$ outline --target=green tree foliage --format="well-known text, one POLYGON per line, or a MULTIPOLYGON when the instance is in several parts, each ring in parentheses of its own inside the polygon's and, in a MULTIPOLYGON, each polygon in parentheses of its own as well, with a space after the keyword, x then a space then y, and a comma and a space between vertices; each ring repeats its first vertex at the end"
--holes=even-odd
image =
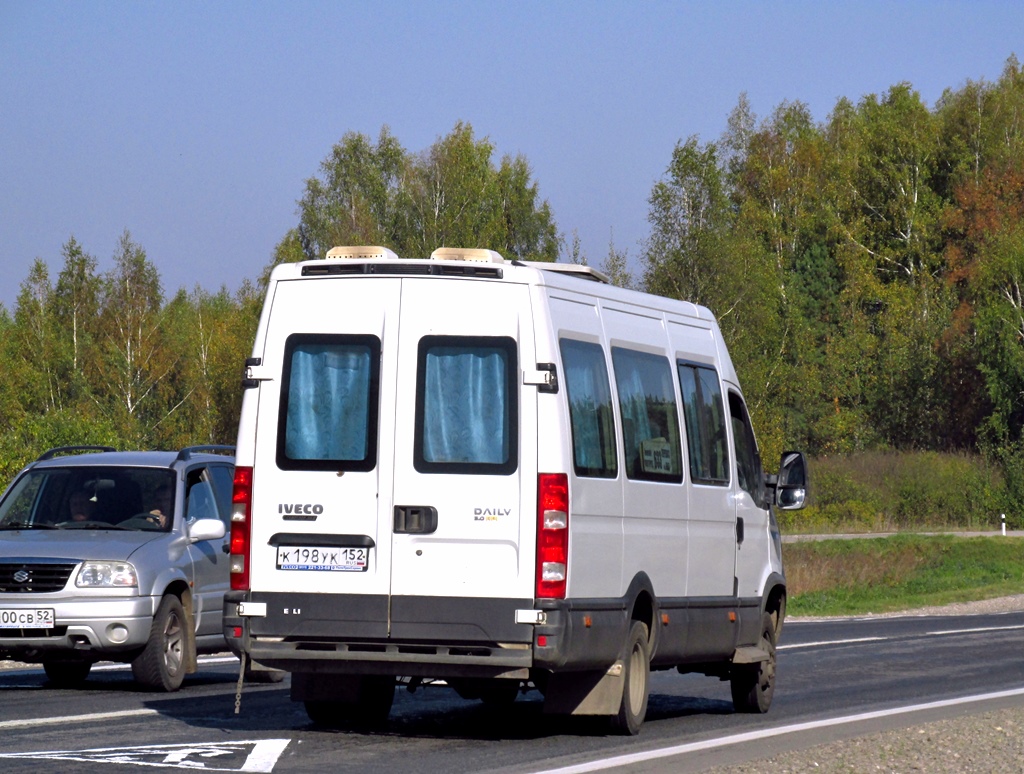
POLYGON ((908 83, 856 102, 840 98, 825 122, 816 125, 804 104, 786 101, 760 122, 743 94, 720 141, 702 143, 695 137, 679 143, 649 198, 650 237, 644 246, 644 289, 705 304, 717 313, 769 452, 780 442, 824 455, 876 449, 1005 450, 1009 457, 1024 439, 1024 324, 1020 299, 1024 249, 1024 163, 1024 68, 1011 56, 998 83, 968 82, 929 109, 908 83))
POLYGON ((25 462, 51 446, 93 443, 128 448, 174 448, 197 443, 234 443, 241 397, 240 383, 245 358, 250 354, 269 274, 274 264, 321 257, 336 244, 384 244, 404 255, 423 256, 442 245, 489 247, 512 259, 555 260, 561 245, 550 207, 541 199, 526 158, 506 156, 496 165, 491 141, 475 138, 471 126, 461 123, 420 155, 406 152, 385 126, 375 143, 361 134, 347 133, 320 166, 321 176, 309 179, 299 203, 299 223, 281 238, 265 271, 254 282, 246 281, 233 297, 224 288, 214 294, 198 287, 165 297, 157 266, 126 229, 118 242, 110 271, 98 275, 96 261, 72 235, 62 248, 63 264, 54 284, 45 261, 36 260, 20 290, 13 317, 0 307, 0 351, 7 365, 0 375, 0 473, 8 478, 25 462))
POLYGON ((493 145, 487 138, 477 139, 470 125, 459 121, 450 133, 419 154, 408 153, 385 126, 375 142, 361 133, 347 132, 320 165, 320 177, 310 178, 299 204, 299 223, 278 245, 272 261, 260 281, 265 282, 274 263, 321 258, 334 245, 384 245, 402 256, 425 257, 440 246, 482 247, 497 250, 508 258, 555 261, 561 241, 548 203, 542 199, 526 158, 506 156, 495 166, 493 145))
POLYGON ((98 354, 96 318, 99 306, 100 280, 96 273, 97 261, 85 252, 72 236, 62 248, 64 263, 53 292, 53 318, 58 331, 62 332, 57 341, 59 377, 69 401, 74 402, 89 395, 89 385, 84 370, 87 363, 95 362, 98 354))
POLYGON ((863 100, 858 110, 856 129, 860 136, 851 177, 848 181, 852 211, 843 214, 847 237, 869 255, 883 280, 915 283, 941 269, 936 239, 940 201, 931 186, 936 152, 937 121, 907 83, 894 86, 881 100, 873 94, 863 100))
POLYGON ((407 226, 400 212, 409 159, 405 151, 387 127, 383 127, 375 144, 365 135, 352 132, 346 133, 320 165, 321 178, 313 177, 307 180, 305 193, 299 201, 300 222, 295 234, 286 238, 288 252, 277 256, 286 260, 296 258, 295 245, 301 246, 304 259, 321 258, 334 245, 357 245, 394 244, 407 226))
MULTIPOLYGON (((609 242, 608 252, 600 267, 601 271, 606 275, 612 284, 627 289, 634 287, 635 281, 628 266, 628 254, 626 250, 620 250, 616 248, 613 236, 609 242)), ((574 251, 578 251, 578 236, 574 244, 574 251)))
MULTIPOLYGON (((742 94, 717 142, 692 137, 677 142, 648 198, 649 233, 639 253, 640 276, 631 276, 627 254, 611 241, 601 267, 615 283, 703 304, 716 313, 739 372, 768 463, 784 447, 799 447, 819 456, 899 450, 983 453, 1001 467, 1007 493, 1024 502, 1024 208, 1024 67, 1011 56, 997 82, 968 81, 929 108, 909 83, 854 100, 841 98, 820 124, 801 101, 785 101, 760 120, 742 94)), ((62 247, 55 277, 41 259, 31 265, 12 310, 0 310, 0 473, 8 474, 47 446, 81 442, 157 448, 234 440, 244 358, 249 354, 269 273, 277 263, 320 258, 335 244, 381 244, 407 257, 425 257, 438 246, 484 246, 516 259, 555 260, 564 247, 569 261, 587 264, 577 233, 566 247, 524 156, 498 156, 494 144, 461 121, 426 149, 410 153, 385 126, 375 139, 352 131, 341 136, 299 194, 296 225, 281 236, 263 273, 237 291, 180 290, 166 298, 156 266, 126 230, 107 273, 72 235, 62 247)))
POLYGON ((143 248, 132 240, 127 229, 121 237, 114 255, 114 267, 103 279, 99 310, 99 323, 103 338, 102 355, 97 365, 102 371, 108 386, 101 398, 123 437, 139 446, 146 440, 147 430, 163 417, 154 400, 154 394, 159 382, 170 374, 175 364, 165 344, 162 289, 157 269, 147 256, 143 248))
POLYGON ((782 414, 777 410, 778 402, 768 399, 778 390, 786 332, 780 309, 780 284, 775 260, 730 203, 725 168, 720 162, 719 146, 713 142, 701 145, 695 137, 677 145, 664 178, 656 183, 648 200, 651 234, 644 247, 644 288, 649 292, 690 301, 714 309, 735 360, 746 365, 745 381, 749 405, 771 454, 781 451, 782 414))
POLYGON ((18 365, 25 376, 23 404, 27 411, 42 412, 59 407, 61 403, 61 385, 57 376, 56 351, 52 302, 53 291, 47 266, 41 259, 35 259, 26 280, 22 283, 16 306, 14 331, 18 341, 18 365))
POLYGON ((732 219, 717 147, 714 143, 701 145, 695 136, 676 145, 664 179, 656 183, 648 200, 651 232, 644 249, 644 285, 649 292, 687 300, 724 311, 730 304, 727 281, 735 254, 728 248, 732 219))

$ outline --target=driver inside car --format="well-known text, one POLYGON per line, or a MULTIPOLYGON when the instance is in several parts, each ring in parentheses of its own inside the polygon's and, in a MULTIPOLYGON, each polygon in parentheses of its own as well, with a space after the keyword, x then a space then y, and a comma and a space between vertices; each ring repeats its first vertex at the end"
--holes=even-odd
POLYGON ((95 503, 84 490, 74 490, 69 498, 69 516, 71 521, 79 522, 92 520, 95 509, 95 503))
POLYGON ((162 484, 155 491, 151 509, 149 511, 148 516, 149 520, 159 524, 161 529, 165 529, 168 525, 168 521, 171 515, 172 501, 172 494, 171 487, 166 484, 162 484))

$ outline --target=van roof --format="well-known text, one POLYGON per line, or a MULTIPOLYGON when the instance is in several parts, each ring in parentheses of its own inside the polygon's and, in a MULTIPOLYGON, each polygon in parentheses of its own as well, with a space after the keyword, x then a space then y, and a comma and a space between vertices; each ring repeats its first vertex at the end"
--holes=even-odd
MULTIPOLYGON (((689 302, 666 298, 614 286, 606 274, 588 265, 506 259, 498 252, 489 249, 444 247, 436 249, 428 258, 402 258, 390 249, 380 246, 337 246, 330 249, 324 258, 296 263, 280 264, 273 269, 271 281, 309 277, 351 275, 427 275, 485 279, 504 279, 507 272, 514 274, 531 269, 537 279, 527 281, 569 288, 565 283, 551 280, 560 277, 570 278, 570 284, 581 280, 607 287, 600 295, 622 293, 622 299, 650 307, 652 299, 660 298, 667 304, 685 306, 684 314, 717 323, 715 316, 707 308, 689 302)), ((571 289, 588 292, 585 288, 575 286, 571 289)))

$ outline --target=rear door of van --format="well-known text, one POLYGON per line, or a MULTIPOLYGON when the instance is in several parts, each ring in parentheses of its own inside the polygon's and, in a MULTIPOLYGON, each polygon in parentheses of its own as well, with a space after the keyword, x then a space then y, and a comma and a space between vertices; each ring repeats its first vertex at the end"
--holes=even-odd
POLYGON ((253 494, 251 589, 254 595, 276 593, 263 621, 253 621, 254 633, 294 636, 419 640, 507 640, 528 637, 529 626, 514 626, 514 609, 532 597, 533 557, 519 550, 525 536, 533 541, 534 519, 523 490, 534 491, 536 446, 533 434, 519 431, 535 423, 535 389, 522 386, 522 363, 534 363, 528 292, 525 286, 451 279, 371 275, 278 282, 267 330, 264 363, 282 363, 281 379, 261 384, 253 494))
POLYGON ((394 468, 391 528, 391 636, 399 639, 515 641, 529 639, 530 627, 515 624, 515 609, 532 604, 534 572, 533 553, 522 549, 534 543, 536 468, 536 387, 523 386, 523 369, 535 369, 535 350, 528 287, 522 284, 407 278, 403 282, 397 368, 398 396, 394 407, 395 437, 393 460, 386 462, 394 468))
POLYGON ((250 586, 254 600, 268 601, 267 618, 253 618, 253 633, 271 636, 385 638, 388 631, 388 602, 391 580, 391 498, 398 332, 401 278, 360 276, 279 281, 275 286, 262 359, 270 379, 261 383, 253 476, 250 586))

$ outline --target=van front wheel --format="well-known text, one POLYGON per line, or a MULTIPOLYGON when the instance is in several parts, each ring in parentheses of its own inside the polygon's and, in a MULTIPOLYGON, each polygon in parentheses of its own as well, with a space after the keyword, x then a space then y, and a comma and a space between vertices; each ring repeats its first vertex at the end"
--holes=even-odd
POLYGON ((765 612, 762 616, 761 648, 769 655, 768 659, 752 665, 737 665, 733 667, 730 683, 734 707, 737 712, 748 713, 766 713, 770 707, 774 692, 776 671, 776 631, 772 616, 765 612))
POLYGON ((647 626, 639 621, 633 621, 631 626, 624 653, 623 674, 623 691, 618 713, 610 718, 613 731, 625 735, 637 735, 646 716, 649 694, 650 659, 650 649, 647 626))

